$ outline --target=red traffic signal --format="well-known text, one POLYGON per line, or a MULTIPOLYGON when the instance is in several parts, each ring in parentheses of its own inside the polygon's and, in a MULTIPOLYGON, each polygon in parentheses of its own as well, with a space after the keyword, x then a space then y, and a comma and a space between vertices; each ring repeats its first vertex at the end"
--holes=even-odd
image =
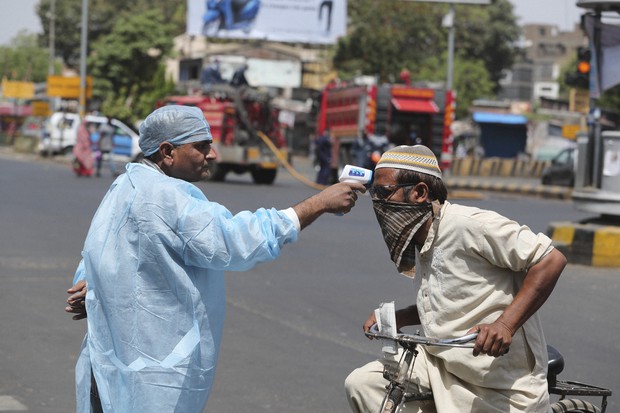
POLYGON ((584 89, 589 89, 591 63, 590 65, 591 55, 590 49, 586 47, 579 47, 577 50, 577 66, 575 71, 567 73, 565 81, 567 85, 577 88, 584 89))
POLYGON ((577 51, 577 55, 578 65, 577 69, 579 73, 589 74, 590 68, 591 53, 589 48, 579 47, 577 51))

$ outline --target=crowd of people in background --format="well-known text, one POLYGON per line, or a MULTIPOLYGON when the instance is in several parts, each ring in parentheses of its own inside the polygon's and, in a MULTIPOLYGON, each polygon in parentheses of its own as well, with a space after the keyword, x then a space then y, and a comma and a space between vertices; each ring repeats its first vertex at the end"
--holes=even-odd
MULTIPOLYGON (((349 155, 352 163, 357 166, 367 169, 374 170, 375 167, 382 154, 393 146, 385 135, 370 135, 365 132, 361 132, 356 139, 350 146, 349 155)), ((314 139, 311 151, 317 171, 316 183, 326 185, 335 183, 337 179, 338 160, 333 151, 335 150, 332 141, 333 137, 329 129, 326 129, 323 134, 314 139)))
POLYGON ((116 168, 112 154, 114 147, 114 136, 115 130, 110 117, 108 121, 97 129, 94 125, 89 125, 85 122, 81 122, 78 128, 76 144, 73 148, 73 154, 74 156, 72 164, 74 171, 78 177, 89 177, 94 175, 100 178, 104 159, 107 160, 110 171, 113 177, 117 176, 116 168))

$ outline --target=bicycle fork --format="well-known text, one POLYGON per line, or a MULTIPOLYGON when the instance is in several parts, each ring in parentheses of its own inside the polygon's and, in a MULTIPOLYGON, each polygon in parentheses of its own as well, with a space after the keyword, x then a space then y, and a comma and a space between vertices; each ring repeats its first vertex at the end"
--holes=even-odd
POLYGON ((395 413, 399 411, 401 407, 405 393, 405 383, 410 374, 418 352, 414 349, 406 349, 395 371, 390 371, 387 365, 383 373, 384 377, 389 381, 387 388, 387 393, 382 404, 380 412, 383 413, 395 413))

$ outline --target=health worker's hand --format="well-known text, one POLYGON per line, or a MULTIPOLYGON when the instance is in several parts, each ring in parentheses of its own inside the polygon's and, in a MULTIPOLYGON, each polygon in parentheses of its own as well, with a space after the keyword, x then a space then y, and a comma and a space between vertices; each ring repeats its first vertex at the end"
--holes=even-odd
POLYGON ((367 191, 364 185, 359 182, 347 182, 343 183, 339 183, 329 186, 318 194, 317 195, 320 199, 326 212, 331 213, 348 213, 354 206, 358 198, 357 192, 363 193, 367 191))
POLYGON ((317 218, 325 213, 348 213, 353 207, 358 197, 356 191, 365 192, 365 186, 358 182, 353 182, 349 183, 338 183, 330 186, 318 193, 294 206, 293 207, 299 219, 302 229, 308 226, 317 218))
POLYGON ((507 326, 500 322, 496 322, 489 324, 481 324, 474 327, 467 332, 467 334, 478 332, 473 351, 473 355, 485 354, 494 357, 498 357, 507 353, 512 340, 513 334, 507 326))
POLYGON ((85 304, 85 298, 87 290, 87 286, 85 281, 81 280, 67 290, 67 294, 71 294, 66 301, 68 305, 65 308, 65 312, 77 314, 72 317, 73 320, 79 320, 87 317, 86 309, 85 304))

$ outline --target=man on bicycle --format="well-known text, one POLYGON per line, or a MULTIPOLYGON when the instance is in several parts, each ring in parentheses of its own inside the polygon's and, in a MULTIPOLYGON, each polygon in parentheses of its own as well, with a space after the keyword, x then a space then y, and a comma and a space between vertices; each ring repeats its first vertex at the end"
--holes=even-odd
MULTIPOLYGON (((430 337, 451 338, 478 331, 473 352, 467 349, 419 346, 410 381, 422 391, 432 390, 434 402, 408 402, 402 411, 451 413, 462 412, 498 413, 515 412, 546 412, 550 409, 546 378, 547 352, 542 327, 537 311, 549 296, 566 263, 565 257, 553 247, 549 238, 492 211, 452 204, 446 200, 447 192, 435 155, 424 145, 396 147, 383 154, 376 167, 374 184, 370 190, 374 209, 390 254, 400 273, 413 279, 415 304, 396 312, 397 328, 420 324, 425 335, 430 337)), ((354 371, 346 379, 345 386, 351 409, 356 412, 378 412, 384 396, 386 381, 382 378, 383 365, 391 360, 376 360, 354 371)), ((373 312, 363 327, 366 332, 376 320, 373 312)))

